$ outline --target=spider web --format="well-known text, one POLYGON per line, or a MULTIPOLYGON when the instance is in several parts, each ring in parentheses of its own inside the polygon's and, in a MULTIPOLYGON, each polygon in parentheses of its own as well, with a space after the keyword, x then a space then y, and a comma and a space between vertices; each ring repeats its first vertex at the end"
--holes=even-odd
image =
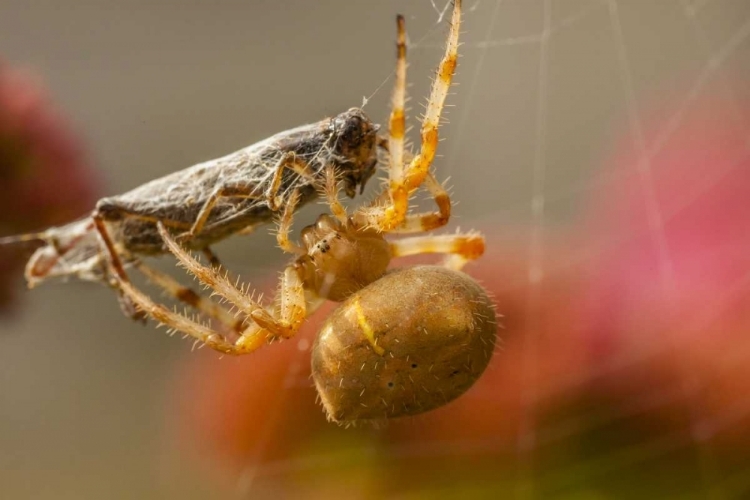
MULTIPOLYGON (((56 306, 61 287, 28 298, 37 310, 20 320, 1 355, 7 390, 0 404, 11 416, 1 428, 9 450, 1 477, 16 496, 105 491, 112 481, 132 494, 134 477, 143 479, 144 496, 157 489, 181 498, 202 497, 208 491, 246 498, 283 493, 316 497, 340 492, 352 496, 502 493, 519 497, 591 495, 739 498, 750 492, 750 395, 745 368, 750 357, 747 315, 736 321, 736 308, 750 298, 750 268, 726 277, 718 290, 698 288, 698 305, 685 298, 685 249, 669 227, 676 218, 703 218, 704 200, 725 193, 717 188, 750 167, 750 10, 743 0, 666 0, 661 2, 610 0, 466 0, 460 64, 436 167, 440 178, 451 177, 457 226, 481 229, 488 237, 488 255, 468 270, 497 296, 499 312, 505 316, 504 341, 482 382, 448 408, 379 429, 341 429, 324 422, 308 380, 311 334, 248 359, 218 361, 207 352, 185 356, 185 345, 123 324, 116 310, 100 313, 112 300, 107 294, 75 288, 81 296, 56 306), (210 443, 195 447, 219 474, 197 474, 196 459, 152 436, 170 436, 183 417, 191 421, 178 440, 210 443), (697 174, 689 170, 705 135, 722 144, 710 156, 715 166, 697 174), (46 334, 55 350, 28 364, 11 352, 37 352, 46 334), (717 347, 708 336, 733 327, 742 331, 717 347), (49 318, 85 317, 50 333, 49 318), (647 255, 647 272, 626 264, 647 255), (154 480, 154 455, 165 462, 154 480), (685 321, 686 303, 696 308, 685 321)), ((145 157, 164 160, 166 172, 201 157, 217 156, 246 141, 246 115, 261 112, 265 135, 309 120, 312 104, 300 118, 275 114, 247 95, 247 83, 223 87, 225 96, 193 98, 210 88, 190 63, 200 50, 184 55, 173 49, 178 81, 197 78, 192 90, 154 78, 149 92, 136 91, 104 109, 123 112, 126 118, 92 133, 105 161, 125 169, 134 159, 113 156, 146 140, 131 134, 161 136, 163 128, 198 122, 198 136, 213 143, 215 122, 229 120, 214 151, 184 151, 177 146, 145 157), (137 97, 172 94, 171 121, 126 114, 137 97)), ((335 12, 342 29, 330 57, 343 59, 320 75, 314 64, 300 61, 292 73, 306 82, 305 94, 320 96, 329 113, 367 93, 367 112, 384 121, 390 86, 391 60, 373 65, 347 89, 329 88, 356 67, 383 56, 388 23, 361 27, 363 12, 373 19, 404 11, 410 36, 408 79, 415 112, 428 90, 427 76, 441 55, 447 6, 443 0, 422 0, 406 5, 349 3, 335 12), (376 47, 354 63, 336 48, 358 31, 376 47)), ((206 26, 207 33, 229 32, 237 53, 204 59, 211 72, 245 83, 258 75, 248 68, 234 74, 252 33, 239 22, 230 29, 206 26)), ((283 261, 249 263, 247 257, 273 252, 272 245, 252 238, 226 250, 226 263, 246 277, 277 270, 283 261)), ((268 26, 312 34, 320 29, 300 12, 274 17, 268 8, 268 26)), ((272 72, 292 104, 300 88, 285 83, 286 67, 260 54, 258 64, 272 72)), ((728 206, 721 212, 739 233, 750 228, 747 213, 728 206)), ((696 259, 725 259, 746 249, 746 235, 723 243, 736 253, 700 254, 696 259)), ((43 57, 21 48, 11 55, 54 69, 54 51, 43 57)), ((85 95, 61 93, 69 108, 80 105, 85 95)), ((708 218, 702 239, 711 239, 716 220, 708 218)), ((137 183, 156 176, 154 168, 143 168, 137 183)), ((114 184, 127 184, 116 167, 112 174, 114 184)), ((148 17, 146 10, 130 19, 134 26, 148 17)), ((271 30, 257 40, 283 40, 271 30)), ((285 48, 300 58, 305 45, 285 48)), ((52 82, 62 73, 49 69, 52 82)))
MULTIPOLYGON (((744 143, 720 169, 738 168, 746 158, 750 130, 739 93, 728 76, 733 65, 739 64, 750 33, 750 12, 745 11, 730 33, 710 33, 710 19, 725 2, 674 2, 666 12, 650 12, 646 4, 624 9, 620 2, 595 0, 588 2, 480 2, 468 6, 459 96, 452 101, 459 109, 449 115, 452 120, 443 170, 462 180, 470 167, 473 178, 494 187, 462 196, 461 180, 456 181, 456 200, 493 199, 491 206, 478 201, 462 205, 463 213, 478 211, 493 222, 492 218, 527 224, 525 327, 520 351, 518 397, 521 401, 521 415, 515 441, 454 439, 446 432, 442 441, 388 443, 379 451, 396 460, 414 459, 418 465, 405 466, 418 478, 436 457, 456 461, 480 457, 487 464, 513 449, 516 460, 510 462, 510 480, 497 483, 521 495, 597 490, 632 494, 639 489, 623 486, 637 478, 648 479, 639 469, 675 460, 682 465, 669 468, 676 484, 655 483, 640 492, 726 497, 740 496, 747 488, 747 465, 721 468, 727 452, 713 437, 746 420, 749 408, 739 397, 717 414, 702 407, 701 391, 709 390, 706 380, 695 380, 690 359, 678 360, 677 372, 682 378, 663 387, 641 387, 641 394, 617 398, 592 410, 583 405, 563 411, 559 421, 546 422, 539 404, 577 385, 586 386, 606 375, 623 378, 659 360, 663 350, 680 351, 680 337, 642 346, 634 352, 617 353, 612 359, 579 372, 570 372, 555 386, 539 387, 539 364, 548 361, 538 354, 545 291, 541 284, 550 274, 548 253, 557 249, 546 241, 556 222, 574 220, 577 206, 594 190, 617 190, 623 174, 591 169, 567 173, 567 180, 555 172, 566 160, 550 153, 560 146, 558 137, 564 124, 549 117, 557 103, 553 76, 561 76, 554 57, 566 58, 562 46, 573 31, 579 38, 575 43, 586 43, 587 35, 592 34, 607 64, 591 67, 592 72, 609 72, 607 95, 617 112, 601 116, 588 116, 606 131, 613 114, 621 119, 634 152, 632 167, 645 205, 647 241, 655 250, 657 267, 654 278, 670 297, 679 287, 665 223, 673 214, 665 214, 653 179, 656 160, 705 94, 713 91, 730 101, 735 126, 744 143), (520 143, 528 148, 522 161, 506 161, 482 130, 501 136, 506 130, 502 124, 514 110, 503 97, 488 98, 487 86, 504 87, 494 79, 504 77, 494 66, 515 69, 503 59, 523 58, 530 97, 520 90, 525 107, 512 117, 528 139, 520 143), (641 49, 659 51, 661 46, 640 47, 630 39, 639 15, 647 19, 658 14, 675 16, 655 20, 651 29, 664 29, 665 45, 680 44, 680 50, 695 56, 686 70, 675 60, 658 74, 637 74, 634 65, 641 49), (689 82, 655 133, 647 134, 641 94, 662 91, 656 78, 689 82), (624 432, 634 419, 649 422, 653 415, 676 404, 685 421, 650 432, 633 432, 632 441, 596 443, 598 432, 624 432), (505 191, 496 186, 507 178, 499 172, 505 164, 521 165, 525 173, 510 181, 530 184, 514 204, 513 197, 491 196, 505 191), (568 453, 569 464, 543 463, 550 447, 560 450, 594 439, 594 446, 588 453, 568 453), (516 18, 537 17, 538 27, 529 34, 498 37, 504 9, 506 30, 513 31, 516 18), (470 149, 488 166, 457 167, 470 149), (667 24, 671 22, 683 24, 684 33, 667 24), (477 27, 479 21, 471 16, 484 17, 485 29, 477 27)), ((302 456, 262 464, 260 458, 243 472, 244 487, 251 490, 254 479, 265 475, 283 477, 288 471, 337 469, 356 452, 339 450, 339 454, 302 456)), ((715 301, 695 330, 706 328, 730 300, 747 293, 748 274, 727 285, 726 295, 715 301)), ((612 139, 601 134, 592 138, 576 136, 568 146, 585 150, 612 139)), ((591 260, 602 249, 584 248, 570 257, 575 261, 591 260)), ((449 480, 438 487, 416 480, 411 485, 429 491, 456 488, 449 480)), ((493 398, 496 389, 487 387, 465 398, 493 398)), ((417 40, 412 53, 440 46, 417 40)), ((489 478, 479 476, 466 488, 470 491, 489 478)), ((445 9, 433 4, 438 20, 444 17, 445 9)), ((717 361, 730 371, 735 359, 717 361)), ((303 383, 290 372, 291 385, 303 383)), ((584 107, 574 107, 572 112, 591 113, 584 107)), ((505 475, 501 464, 492 473, 505 475)), ((510 353, 500 351, 497 363, 510 353)), ((713 172, 719 179, 728 172, 713 172)))

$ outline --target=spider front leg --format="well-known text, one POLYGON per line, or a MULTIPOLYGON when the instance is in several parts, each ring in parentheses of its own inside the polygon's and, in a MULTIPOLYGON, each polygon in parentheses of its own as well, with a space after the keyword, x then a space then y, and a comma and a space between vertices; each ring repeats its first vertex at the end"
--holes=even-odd
POLYGON ((438 130, 442 111, 457 63, 461 12, 461 0, 454 0, 454 9, 445 53, 441 61, 431 90, 421 128, 421 143, 419 153, 412 158, 408 165, 404 169, 404 150, 405 116, 404 110, 406 79, 406 40, 403 16, 398 18, 398 54, 396 76, 392 102, 392 111, 389 124, 389 180, 387 191, 389 195, 385 205, 371 206, 364 209, 358 214, 358 220, 381 231, 389 231, 402 225, 407 216, 410 195, 424 182, 435 157, 439 138, 438 130))

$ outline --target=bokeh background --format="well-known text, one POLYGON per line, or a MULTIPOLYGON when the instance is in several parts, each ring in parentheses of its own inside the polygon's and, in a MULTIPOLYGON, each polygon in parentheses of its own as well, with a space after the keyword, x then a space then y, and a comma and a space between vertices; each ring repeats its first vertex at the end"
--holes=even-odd
MULTIPOLYGON (((25 292, 20 275, 3 268, 4 307, 0 323, 0 495, 4 498, 259 498, 282 495, 316 498, 337 494, 352 498, 444 496, 542 498, 742 498, 750 493, 750 252, 750 5, 744 0, 466 0, 460 64, 436 169, 439 178, 450 177, 456 208, 451 228, 478 228, 488 236, 488 255, 467 269, 493 293, 503 317, 502 344, 483 379, 461 399, 435 412, 378 428, 342 429, 326 422, 308 378, 312 327, 296 340, 241 359, 226 359, 125 319, 108 289, 83 283, 60 283, 25 292)), ((282 130, 363 104, 374 121, 386 121, 394 58, 394 15, 404 13, 410 38, 408 81, 416 116, 444 43, 443 0, 381 1, 105 2, 4 2, 0 7, 0 72, 15 83, 0 87, 0 132, 33 129, 22 144, 40 148, 33 179, 17 190, 13 155, 0 155, 3 235, 85 211, 90 199, 127 190, 158 176, 237 149, 282 130)), ((215 249, 229 268, 267 290, 285 259, 265 230, 218 245, 215 249)), ((303 212, 298 227, 324 209, 314 205, 303 212)))

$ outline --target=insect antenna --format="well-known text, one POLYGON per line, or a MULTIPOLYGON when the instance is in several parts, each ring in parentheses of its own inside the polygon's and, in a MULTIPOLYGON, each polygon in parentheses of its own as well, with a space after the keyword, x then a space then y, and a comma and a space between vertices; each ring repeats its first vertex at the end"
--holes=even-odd
POLYGON ((1 237, 0 238, 0 245, 6 245, 30 242, 35 241, 46 241, 50 238, 48 232, 44 231, 44 232, 31 233, 1 237))

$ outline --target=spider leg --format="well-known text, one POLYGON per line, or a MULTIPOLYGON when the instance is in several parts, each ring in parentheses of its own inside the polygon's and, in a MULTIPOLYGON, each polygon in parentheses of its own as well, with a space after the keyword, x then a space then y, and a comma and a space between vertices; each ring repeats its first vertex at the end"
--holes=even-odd
POLYGON ((276 235, 278 246, 285 252, 297 255, 301 255, 305 253, 305 250, 300 246, 292 242, 289 238, 289 233, 291 229, 294 214, 299 198, 299 191, 295 190, 288 200, 283 213, 278 223, 278 227, 276 235))
MULTIPOLYGON (((278 245, 283 251, 297 255, 303 255, 307 252, 304 248, 290 241, 289 236, 293 218, 299 198, 299 191, 295 190, 285 205, 283 214, 279 221, 278 228, 276 236, 278 245)), ((348 217, 346 209, 340 202, 338 196, 338 184, 333 167, 327 166, 325 173, 326 180, 323 191, 332 214, 343 223, 347 222, 348 217)))
POLYGON ((451 202, 450 197, 447 191, 436 179, 432 173, 429 173, 425 179, 425 185, 430 192, 437 205, 438 209, 436 212, 428 212, 413 214, 407 214, 403 223, 399 226, 389 232, 403 234, 408 233, 427 232, 443 226, 447 224, 451 215, 451 202))
POLYGON ((161 272, 146 265, 139 261, 133 264, 150 282, 166 291, 170 296, 227 326, 234 332, 238 332, 243 329, 244 317, 238 318, 219 304, 207 298, 202 296, 193 290, 182 285, 168 274, 161 272))
POLYGON ((230 342, 222 335, 210 328, 169 309, 163 305, 155 302, 128 281, 124 281, 121 276, 117 276, 118 285, 123 294, 147 316, 171 329, 182 332, 218 351, 229 354, 240 354, 254 350, 261 346, 267 340, 269 333, 261 329, 254 324, 241 334, 245 336, 250 336, 247 330, 254 327, 252 334, 254 342, 246 342, 244 349, 240 349, 234 344, 230 342))
POLYGON ((403 165, 403 151, 404 117, 403 106, 405 82, 405 42, 402 49, 402 42, 405 38, 403 18, 399 17, 398 24, 399 35, 397 71, 390 125, 390 138, 389 143, 390 163, 388 191, 391 196, 385 205, 365 208, 358 215, 359 221, 383 231, 388 231, 401 225, 407 216, 409 198, 412 192, 424 182, 435 156, 439 138, 438 129, 442 111, 457 63, 461 10, 461 0, 454 0, 454 7, 446 49, 431 90, 421 128, 421 144, 419 153, 413 157, 405 169, 403 165))
MULTIPOLYGON (((293 336, 297 331, 306 317, 306 307, 305 290, 298 270, 293 266, 288 266, 282 275, 280 286, 273 312, 269 313, 260 303, 256 301, 242 289, 238 288, 224 275, 219 273, 216 269, 204 266, 178 244, 171 236, 163 225, 158 224, 158 229, 167 246, 170 251, 187 271, 197 277, 199 281, 232 304, 253 320, 263 329, 267 330, 273 335, 287 338, 293 336)), ((238 345, 243 345, 244 333, 238 341, 238 345)))
POLYGON ((394 86, 391 101, 391 113, 389 119, 389 134, 387 138, 379 138, 378 143, 380 147, 388 152, 389 178, 389 187, 377 198, 375 203, 366 209, 360 211, 357 218, 360 225, 371 225, 375 227, 380 227, 385 225, 382 220, 384 209, 378 201, 382 199, 387 203, 392 201, 403 183, 404 171, 405 106, 406 94, 406 44, 405 19, 400 14, 397 18, 397 56, 394 86))
POLYGON ((412 237, 390 242, 393 257, 400 257, 428 253, 444 253, 448 256, 443 263, 445 267, 455 270, 460 270, 467 262, 479 258, 484 252, 485 245, 483 236, 477 233, 470 233, 466 234, 430 235, 412 237))
POLYGON ((420 152, 412 160, 404 173, 405 186, 408 191, 415 189, 422 183, 434 159, 438 142, 438 130, 441 115, 457 64, 458 56, 458 44, 461 16, 461 0, 454 0, 454 9, 452 15, 450 30, 444 56, 439 65, 437 74, 432 87, 422 124, 420 152))
MULTIPOLYGON (((278 245, 283 251, 297 255, 303 255, 307 252, 303 247, 290 241, 289 236, 293 218, 299 198, 299 191, 295 190, 290 197, 286 205, 283 213, 279 221, 276 236, 278 245)), ((333 167, 329 166, 325 170, 326 181, 322 191, 326 199, 332 214, 342 223, 346 223, 348 219, 348 215, 346 209, 340 202, 338 196, 339 189, 338 184, 333 167)))
POLYGON ((332 166, 327 166, 325 173, 325 179, 324 194, 332 214, 341 222, 344 223, 348 220, 348 215, 345 207, 341 204, 338 196, 339 190, 335 172, 332 166))
MULTIPOLYGON (((102 215, 94 214, 93 219, 94 223, 108 257, 115 284, 125 300, 134 305, 146 316, 150 317, 176 330, 182 331, 216 350, 227 353, 237 354, 237 348, 217 332, 180 314, 171 311, 163 305, 156 303, 132 284, 129 279, 109 233, 102 215)), ((261 337, 263 332, 254 332, 261 337)))
POLYGON ((104 221, 101 217, 94 217, 95 225, 109 258, 116 285, 123 295, 147 316, 173 329, 184 333, 218 351, 229 354, 243 354, 251 352, 262 346, 271 338, 279 336, 288 338, 296 333, 309 310, 315 310, 322 302, 313 296, 310 302, 310 308, 306 308, 305 292, 296 268, 289 265, 282 276, 279 294, 275 303, 273 314, 268 312, 238 289, 232 285, 213 268, 206 268, 196 261, 171 238, 163 225, 159 224, 159 229, 170 248, 179 250, 175 257, 188 259, 183 263, 191 270, 198 270, 201 274, 195 273, 200 278, 217 278, 215 290, 222 296, 231 288, 238 295, 231 298, 241 298, 242 304, 236 304, 243 312, 251 311, 249 315, 253 321, 240 333, 236 342, 232 343, 217 331, 158 304, 131 283, 117 253, 104 221))
POLYGON ((406 78, 406 44, 405 21, 403 16, 399 15, 397 19, 397 58, 394 87, 392 97, 392 108, 389 120, 389 131, 388 150, 390 155, 389 176, 392 183, 402 181, 404 174, 404 157, 405 114, 406 78))

